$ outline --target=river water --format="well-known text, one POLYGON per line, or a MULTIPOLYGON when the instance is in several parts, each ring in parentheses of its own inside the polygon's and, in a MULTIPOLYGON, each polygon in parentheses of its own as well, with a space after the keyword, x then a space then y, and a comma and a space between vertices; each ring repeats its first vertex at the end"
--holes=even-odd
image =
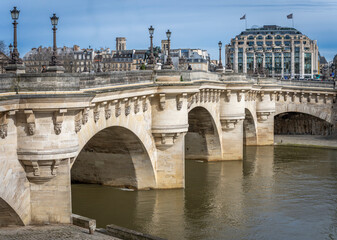
POLYGON ((124 191, 120 189, 104 186, 84 184, 72 184, 73 212, 85 216, 96 219, 98 227, 104 227, 110 223, 169 239, 267 239, 293 240, 298 239, 337 239, 337 150, 274 146, 267 147, 246 147, 243 161, 214 162, 206 163, 199 161, 186 161, 186 188, 177 190, 124 191))

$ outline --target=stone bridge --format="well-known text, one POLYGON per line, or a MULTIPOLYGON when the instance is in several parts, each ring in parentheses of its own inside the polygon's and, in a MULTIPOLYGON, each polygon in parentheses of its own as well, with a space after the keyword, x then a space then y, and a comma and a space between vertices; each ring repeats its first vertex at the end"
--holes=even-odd
POLYGON ((278 81, 274 79, 262 78, 250 78, 243 75, 223 74, 193 71, 184 71, 161 70, 157 71, 140 71, 87 74, 59 74, 55 73, 33 74, 0 74, 0 226, 52 223, 69 223, 71 212, 71 181, 129 187, 140 189, 167 189, 184 187, 184 159, 201 159, 206 161, 243 160, 243 145, 272 145, 274 137, 274 115, 296 112, 311 115, 335 127, 336 123, 336 91, 333 83, 329 82, 278 81))

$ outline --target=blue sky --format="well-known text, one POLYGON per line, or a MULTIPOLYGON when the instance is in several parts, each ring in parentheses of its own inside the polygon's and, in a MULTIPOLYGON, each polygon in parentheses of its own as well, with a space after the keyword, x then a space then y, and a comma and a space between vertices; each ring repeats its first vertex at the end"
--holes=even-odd
POLYGON ((321 53, 330 61, 337 52, 337 0, 229 0, 109 0, 60 0, 56 1, 46 0, 0 0, 0 40, 4 40, 7 45, 12 41, 12 22, 9 10, 16 6, 21 10, 18 28, 18 43, 21 56, 33 47, 52 45, 52 32, 49 17, 55 12, 60 18, 58 28, 57 42, 59 46, 71 46, 75 44, 85 47, 90 45, 95 48, 108 47, 115 49, 115 37, 127 37, 127 49, 143 49, 148 47, 149 43, 147 28, 152 24, 155 28, 154 41, 155 45, 160 45, 160 41, 165 38, 166 29, 170 29, 172 33, 172 48, 198 48, 207 49, 214 60, 218 58, 217 44, 220 39, 224 43, 228 43, 230 39, 244 30, 244 21, 238 20, 242 15, 247 14, 248 26, 256 25, 261 26, 267 24, 274 24, 284 26, 291 26, 291 20, 286 20, 286 15, 290 13, 294 14, 295 27, 312 39, 316 39, 321 53))

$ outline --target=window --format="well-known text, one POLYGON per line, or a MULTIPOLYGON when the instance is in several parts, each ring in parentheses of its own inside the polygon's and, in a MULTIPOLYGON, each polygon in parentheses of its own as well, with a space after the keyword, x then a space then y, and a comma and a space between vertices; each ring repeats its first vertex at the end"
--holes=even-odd
POLYGON ((268 46, 272 46, 273 42, 271 41, 266 41, 266 45, 268 46))
POLYGON ((304 73, 307 74, 311 74, 311 67, 312 69, 311 62, 311 53, 305 53, 304 60, 304 73))
POLYGON ((269 35, 265 38, 268 39, 272 39, 274 38, 270 35, 269 35))
POLYGON ((263 46, 263 41, 258 41, 257 44, 259 46, 263 46))
POLYGON ((279 35, 278 35, 274 38, 277 39, 281 39, 283 38, 279 35))
POLYGON ((279 46, 283 43, 280 41, 275 41, 275 45, 278 46, 279 46))
POLYGON ((290 46, 291 44, 291 42, 289 41, 284 41, 284 45, 286 46, 290 46))

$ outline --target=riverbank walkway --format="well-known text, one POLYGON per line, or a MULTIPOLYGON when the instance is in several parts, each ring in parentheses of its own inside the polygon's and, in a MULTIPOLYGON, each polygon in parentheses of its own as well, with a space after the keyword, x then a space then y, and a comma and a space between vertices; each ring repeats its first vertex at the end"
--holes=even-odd
POLYGON ((88 229, 83 228, 73 225, 69 225, 63 224, 65 225, 52 225, 36 226, 16 227, 12 227, 0 228, 0 239, 3 240, 49 240, 109 240, 118 240, 120 239, 107 235, 103 234, 97 231, 94 232, 94 234, 89 234, 88 229))

